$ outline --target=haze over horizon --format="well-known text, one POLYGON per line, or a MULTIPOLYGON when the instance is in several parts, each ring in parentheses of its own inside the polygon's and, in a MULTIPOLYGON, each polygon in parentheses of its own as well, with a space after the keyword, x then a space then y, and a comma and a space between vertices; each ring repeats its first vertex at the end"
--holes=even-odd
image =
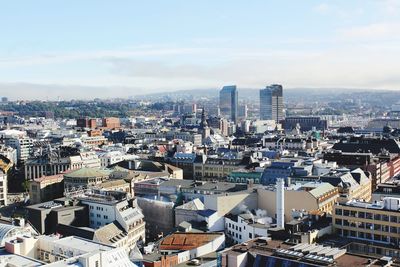
POLYGON ((260 88, 271 83, 281 83, 286 88, 327 88, 400 89, 398 71, 400 64, 400 2, 395 0, 319 1, 296 2, 290 1, 254 1, 250 4, 228 1, 205 1, 199 2, 171 1, 154 4, 134 1, 109 2, 101 1, 79 1, 57 2, 44 0, 32 2, 9 1, 2 4, 0 11, 0 74, 0 94, 13 99, 56 99, 89 98, 126 97, 140 94, 196 88, 219 88, 227 84, 237 84, 239 88, 260 88))

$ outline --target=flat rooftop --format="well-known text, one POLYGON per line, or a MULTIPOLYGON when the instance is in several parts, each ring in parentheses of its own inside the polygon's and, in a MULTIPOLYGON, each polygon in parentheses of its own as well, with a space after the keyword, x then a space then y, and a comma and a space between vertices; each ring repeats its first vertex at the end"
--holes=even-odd
POLYGON ((78 237, 74 236, 69 236, 71 237, 65 237, 54 241, 54 244, 83 251, 83 252, 87 253, 95 251, 107 251, 113 249, 114 247, 106 245, 78 237))
POLYGON ((45 265, 45 263, 38 260, 37 260, 19 255, 15 254, 8 253, 5 249, 1 249, 0 252, 0 258, 1 266, 17 266, 32 267, 41 266, 45 265))

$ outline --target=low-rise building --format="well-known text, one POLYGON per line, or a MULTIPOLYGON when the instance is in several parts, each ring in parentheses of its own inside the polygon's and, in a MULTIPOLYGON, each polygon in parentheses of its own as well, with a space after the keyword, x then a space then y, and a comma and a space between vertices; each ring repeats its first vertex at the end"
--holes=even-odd
POLYGON ((43 176, 40 178, 35 178, 29 182, 29 194, 31 203, 34 204, 40 203, 52 200, 56 198, 62 197, 64 192, 64 174, 56 174, 58 175, 47 176, 43 176))
MULTIPOLYGON (((291 220, 292 209, 310 211, 321 211, 329 214, 332 213, 333 207, 339 195, 339 191, 337 187, 335 187, 328 183, 314 182, 310 182, 302 185, 292 185, 285 188, 284 195, 284 201, 285 205, 284 212, 285 223, 291 220)), ((276 188, 271 186, 272 187, 257 188, 258 204, 259 208, 267 211, 268 214, 276 214, 276 188)))
POLYGON ((64 185, 65 189, 69 190, 75 188, 87 188, 93 186, 99 185, 109 179, 110 171, 108 171, 96 168, 80 168, 82 169, 75 170, 64 174, 64 185))
POLYGON ((266 213, 261 216, 258 214, 254 214, 249 211, 249 212, 237 215, 229 214, 225 215, 225 233, 228 240, 232 241, 236 244, 246 242, 249 240, 260 237, 267 237, 268 233, 268 229, 272 223, 272 218, 266 216, 266 213))
MULTIPOLYGON (((222 250, 225 246, 225 235, 222 233, 173 233, 162 240, 158 246, 158 252, 154 252, 143 256, 143 262, 145 267, 154 267, 158 266, 169 267, 175 266, 206 255, 215 252, 222 250)), ((216 260, 213 264, 217 264, 216 260)))
POLYGON ((117 248, 74 236, 60 238, 56 236, 39 236, 35 237, 23 236, 7 241, 5 247, 6 253, 1 253, 7 257, 1 261, 14 266, 57 266, 61 267, 76 266, 89 266, 104 267, 108 266, 123 267, 135 267, 137 265, 130 261, 127 253, 121 248, 117 248))
POLYGON ((53 234, 57 233, 65 236, 76 235, 93 240, 118 247, 122 247, 129 251, 133 249, 137 244, 142 244, 145 240, 145 224, 143 215, 137 204, 132 201, 125 192, 91 189, 71 192, 67 193, 66 197, 43 203, 32 205, 27 207, 29 222, 37 229, 40 234, 53 234))

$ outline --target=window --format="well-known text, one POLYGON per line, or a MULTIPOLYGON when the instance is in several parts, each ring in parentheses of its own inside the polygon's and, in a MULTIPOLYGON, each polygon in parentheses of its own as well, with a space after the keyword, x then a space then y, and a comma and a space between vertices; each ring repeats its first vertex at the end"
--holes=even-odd
POLYGON ((252 233, 249 233, 249 238, 252 239, 252 233))
POLYGON ((108 219, 108 216, 106 215, 102 216, 105 218, 103 219, 108 219))
POLYGON ((335 214, 338 215, 342 215, 342 209, 338 209, 338 207, 335 211, 335 214))

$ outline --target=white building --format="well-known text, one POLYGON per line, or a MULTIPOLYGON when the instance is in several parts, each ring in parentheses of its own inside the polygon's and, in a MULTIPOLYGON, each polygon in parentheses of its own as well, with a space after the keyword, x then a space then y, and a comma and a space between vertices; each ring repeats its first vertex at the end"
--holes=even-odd
POLYGON ((105 267, 109 266, 118 267, 133 267, 138 266, 129 260, 128 255, 124 249, 106 245, 89 240, 73 236, 61 238, 54 236, 22 236, 6 242, 5 247, 7 253, 2 254, 0 257, 1 262, 7 265, 18 266, 50 266, 65 267, 69 266, 98 267, 105 267), (24 258, 18 257, 23 256, 24 258))
POLYGON ((5 172, 0 171, 0 207, 3 206, 7 206, 8 203, 7 202, 8 189, 7 184, 8 179, 7 178, 7 174, 3 173, 5 172))
POLYGON ((106 168, 109 166, 125 160, 131 160, 138 159, 139 157, 135 155, 125 154, 124 152, 118 151, 102 151, 97 153, 100 160, 101 168, 106 168))
POLYGON ((78 198, 82 204, 88 205, 89 209, 89 224, 90 228, 98 229, 116 221, 124 229, 124 236, 117 245, 124 247, 128 250, 134 249, 138 241, 145 241, 145 226, 144 217, 141 211, 137 206, 130 206, 126 197, 126 193, 114 191, 95 190, 91 190, 82 195, 78 196, 78 198))
POLYGON ((236 243, 242 243, 257 237, 267 237, 267 232, 269 227, 272 222, 272 218, 266 216, 266 212, 264 211, 258 210, 256 216, 249 212, 238 215, 233 215, 229 214, 225 216, 225 232, 226 236, 236 243))

